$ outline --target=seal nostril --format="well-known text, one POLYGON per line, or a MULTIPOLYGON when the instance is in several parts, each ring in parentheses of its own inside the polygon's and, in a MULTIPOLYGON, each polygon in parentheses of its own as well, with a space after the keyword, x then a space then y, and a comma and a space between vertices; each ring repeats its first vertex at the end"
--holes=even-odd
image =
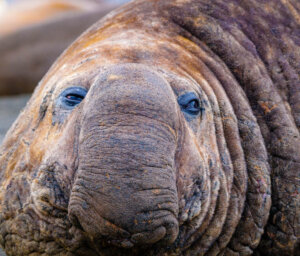
POLYGON ((69 216, 69 218, 74 227, 75 227, 83 231, 84 230, 79 221, 77 217, 78 216, 76 216, 72 214, 72 215, 69 216))
POLYGON ((49 195, 47 194, 43 194, 40 196, 40 200, 44 202, 49 203, 50 202, 49 195))
POLYGON ((131 238, 131 241, 136 244, 153 244, 164 238, 164 237, 166 234, 166 228, 163 226, 162 226, 153 231, 141 233, 134 234, 131 238))

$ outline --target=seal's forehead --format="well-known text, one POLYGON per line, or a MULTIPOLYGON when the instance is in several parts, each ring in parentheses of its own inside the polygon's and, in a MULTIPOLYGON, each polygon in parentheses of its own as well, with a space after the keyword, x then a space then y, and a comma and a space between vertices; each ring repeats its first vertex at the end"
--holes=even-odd
MULTIPOLYGON (((126 11, 123 11, 122 14, 111 15, 103 21, 95 25, 80 37, 68 48, 51 69, 47 76, 50 78, 56 76, 72 75, 72 73, 83 71, 88 72, 98 66, 102 66, 119 63, 149 63, 162 64, 164 58, 171 55, 172 48, 178 48, 178 46, 173 40, 172 36, 165 32, 166 30, 157 17, 151 17, 151 24, 147 24, 148 28, 134 17, 131 15, 125 18, 126 11), (157 35, 152 35, 155 30, 157 35), (119 16, 123 16, 122 20, 119 16)), ((176 54, 177 50, 173 50, 173 54, 176 54)))
POLYGON ((159 39, 140 31, 128 30, 120 33, 111 35, 111 37, 101 41, 95 42, 92 45, 84 46, 84 42, 79 44, 80 49, 64 54, 60 60, 55 64, 55 75, 65 76, 67 74, 70 76, 76 76, 77 72, 93 73, 97 69, 101 68, 108 65, 124 63, 138 63, 149 64, 158 66, 165 65, 171 67, 170 55, 173 55, 175 59, 179 54, 179 52, 182 51, 181 47, 170 39, 163 38, 159 39))
MULTIPOLYGON (((197 81, 201 79, 200 74, 196 69, 199 61, 195 54, 191 53, 196 48, 195 44, 181 36, 178 30, 178 26, 170 21, 162 21, 161 17, 151 13, 151 21, 142 19, 144 16, 139 13, 135 15, 129 10, 125 8, 121 11, 112 13, 105 19, 95 25, 75 41, 64 53, 52 67, 43 80, 40 86, 45 88, 44 91, 52 90, 56 93, 58 93, 68 86, 81 86, 88 89, 105 67, 115 65, 127 63, 140 63, 148 66, 177 74, 178 77, 184 77, 189 80, 190 76, 188 72, 198 75, 197 81)), ((183 84, 188 83, 177 83, 173 82, 172 86, 183 84)))
POLYGON ((58 93, 69 86, 81 86, 89 89, 91 85, 103 71, 112 66, 117 66, 121 64, 135 63, 144 65, 160 71, 166 78, 172 80, 172 86, 187 84, 186 79, 191 79, 182 71, 182 67, 187 63, 183 50, 179 44, 162 40, 157 40, 146 35, 137 35, 130 37, 125 34, 123 36, 116 36, 113 40, 106 40, 95 45, 91 48, 78 53, 71 59, 67 56, 63 57, 60 62, 55 68, 44 82, 47 84, 47 91, 51 88, 58 93), (176 83, 176 77, 183 79, 185 76, 185 82, 176 83), (170 73, 178 75, 167 75, 170 73))
POLYGON ((148 83, 160 85, 163 83, 167 83, 173 90, 176 94, 180 94, 186 91, 194 91, 201 95, 201 89, 196 81, 191 77, 187 77, 173 72, 167 68, 159 66, 151 66, 139 63, 115 63, 117 64, 103 65, 104 66, 99 65, 91 68, 87 76, 87 72, 82 71, 73 73, 68 76, 63 76, 59 79, 55 80, 49 80, 49 85, 45 91, 51 91, 53 98, 57 97, 63 91, 67 88, 76 86, 84 88, 88 90, 94 85, 100 86, 107 81, 117 80, 122 82, 125 87, 127 83, 135 82, 143 84, 148 83))

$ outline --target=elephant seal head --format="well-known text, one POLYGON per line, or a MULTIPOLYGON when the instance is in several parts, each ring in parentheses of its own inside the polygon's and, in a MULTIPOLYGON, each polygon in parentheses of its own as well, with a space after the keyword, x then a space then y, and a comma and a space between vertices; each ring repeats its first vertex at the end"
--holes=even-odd
POLYGON ((25 109, 9 132, 1 149, 0 240, 8 255, 28 255, 33 254, 58 255, 182 255, 251 254, 258 245, 268 220, 271 203, 270 165, 265 140, 269 134, 266 127, 273 124, 272 99, 276 102, 277 115, 290 126, 290 134, 296 135, 295 130, 284 115, 284 107, 276 100, 277 94, 272 89, 262 63, 253 56, 253 48, 240 44, 224 30, 216 31, 221 28, 198 10, 199 18, 195 18, 197 8, 203 6, 196 1, 138 1, 129 4, 93 26, 65 51, 42 80, 25 109), (214 42, 223 54, 219 57, 207 46, 214 42), (269 113, 264 113, 259 124, 255 114, 268 108, 269 113), (257 78, 265 82, 263 93, 257 85, 257 78), (185 20, 176 20, 179 11, 184 12, 185 20), (241 73, 246 81, 236 79, 241 73), (270 120, 262 123, 266 114, 270 120), (241 53, 248 58, 240 59, 241 53), (206 45, 199 40, 201 35, 206 45), (261 107, 253 110, 253 105, 261 107))
MULTIPOLYGON (((25 173, 12 177, 10 193, 5 193, 6 200, 12 200, 12 194, 18 194, 16 180, 25 179, 28 189, 26 203, 22 201, 22 211, 31 209, 34 214, 32 222, 36 223, 45 222, 45 227, 48 232, 57 232, 57 228, 66 233, 62 239, 53 234, 54 238, 61 240, 62 246, 79 246, 79 242, 63 241, 72 238, 88 240, 94 250, 99 251, 100 255, 105 248, 117 247, 116 254, 123 248, 131 248, 130 254, 154 245, 158 248, 172 245, 178 236, 180 225, 186 221, 205 217, 210 206, 212 193, 216 194, 220 186, 219 178, 213 178, 213 184, 209 177, 212 167, 218 169, 220 160, 213 150, 217 145, 213 134, 212 112, 207 97, 194 81, 178 77, 173 73, 139 64, 126 64, 107 65, 96 70, 91 67, 92 78, 87 79, 86 73, 60 77, 54 82, 55 86, 49 88, 50 92, 45 94, 37 115, 39 123, 34 132, 38 144, 30 157, 38 157, 38 166, 34 165, 29 175, 27 167, 25 173), (61 222, 62 227, 57 227, 57 221, 61 222)), ((28 141, 23 137, 25 145, 32 145, 33 141, 28 141)), ((14 202, 7 207, 11 210, 12 205, 17 207, 14 202)), ((29 164, 35 164, 31 159, 29 164)), ((23 226, 23 221, 17 225, 23 226)), ((40 236, 47 235, 40 232, 40 236)), ((23 246, 28 245, 23 241, 23 246)))

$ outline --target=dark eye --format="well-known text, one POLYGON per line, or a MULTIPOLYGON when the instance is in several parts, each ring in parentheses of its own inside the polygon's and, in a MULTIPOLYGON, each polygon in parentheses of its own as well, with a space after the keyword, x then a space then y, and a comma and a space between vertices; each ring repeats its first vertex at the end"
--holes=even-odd
POLYGON ((178 97, 178 102, 183 112, 196 116, 197 115, 205 109, 201 107, 200 100, 196 94, 192 92, 188 92, 190 93, 187 93, 178 97))
POLYGON ((71 87, 62 92, 60 96, 60 100, 62 105, 68 108, 72 108, 79 104, 85 97, 87 93, 87 90, 81 87, 71 87))

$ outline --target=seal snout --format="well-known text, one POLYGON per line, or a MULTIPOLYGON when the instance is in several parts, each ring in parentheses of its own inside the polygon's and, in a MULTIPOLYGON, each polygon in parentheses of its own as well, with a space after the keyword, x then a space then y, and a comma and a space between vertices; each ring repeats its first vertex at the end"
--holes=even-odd
POLYGON ((175 156, 177 145, 178 118, 176 110, 177 102, 172 90, 167 82, 154 71, 139 65, 122 65, 113 68, 100 75, 98 79, 87 94, 86 101, 82 113, 82 125, 80 133, 79 160, 79 165, 70 198, 69 209, 69 217, 74 224, 83 229, 88 237, 95 243, 101 242, 106 245, 127 248, 158 244, 168 245, 174 242, 178 234, 178 198, 176 184, 175 156))
MULTIPOLYGON (((69 217, 73 225, 82 230, 92 242, 97 245, 101 244, 103 246, 112 246, 129 249, 133 247, 148 246, 155 244, 171 245, 177 237, 178 233, 178 223, 176 217, 172 214, 166 211, 162 211, 165 216, 161 218, 161 213, 155 215, 156 217, 146 219, 145 217, 142 223, 147 223, 147 227, 146 230, 141 230, 134 233, 129 232, 119 227, 110 221, 105 219, 98 215, 95 215, 91 217, 81 208, 79 203, 77 204, 73 202, 71 207, 69 209, 69 217)), ((133 225, 138 226, 138 224, 134 218, 133 225)), ((145 224, 141 225, 145 227, 145 224)))

